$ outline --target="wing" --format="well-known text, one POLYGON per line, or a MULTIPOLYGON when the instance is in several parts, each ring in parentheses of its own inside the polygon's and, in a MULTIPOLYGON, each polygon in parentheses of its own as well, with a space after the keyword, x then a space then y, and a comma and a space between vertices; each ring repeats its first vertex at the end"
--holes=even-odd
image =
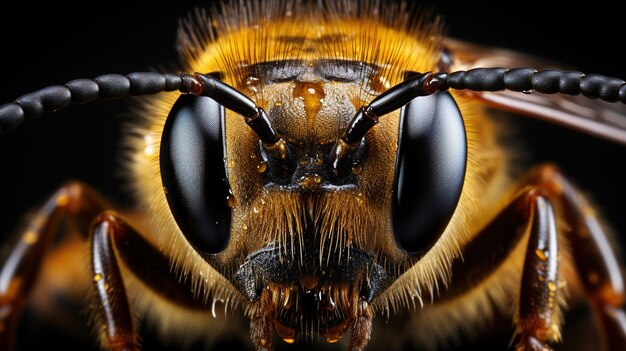
MULTIPOLYGON (((510 91, 488 92, 465 92, 481 100, 490 106, 526 115, 550 122, 560 124, 583 132, 611 140, 626 145, 626 105, 621 103, 610 103, 581 96, 572 96, 560 94, 550 95, 535 93, 526 94, 510 91)), ((449 72, 481 67, 501 67, 505 68, 524 67, 530 67, 538 70, 547 69, 569 69, 560 64, 536 57, 509 50, 484 47, 453 39, 447 39, 444 46, 453 54, 449 72)))

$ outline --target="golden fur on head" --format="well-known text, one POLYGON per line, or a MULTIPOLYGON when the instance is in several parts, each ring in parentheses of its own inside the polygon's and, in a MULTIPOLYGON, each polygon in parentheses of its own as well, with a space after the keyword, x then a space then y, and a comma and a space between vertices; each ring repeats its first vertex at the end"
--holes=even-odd
POLYGON ((352 244, 376 252, 376 243, 372 241, 367 242, 368 234, 381 229, 375 213, 366 205, 362 194, 357 191, 344 191, 325 194, 301 194, 293 192, 275 191, 269 191, 255 201, 250 211, 237 222, 236 227, 240 223, 244 233, 259 233, 259 240, 264 243, 276 243, 283 253, 291 255, 290 259, 298 260, 302 258, 303 254, 297 251, 303 249, 303 234, 307 226, 315 225, 310 234, 318 236, 320 241, 319 256, 320 264, 331 261, 331 255, 340 255, 333 262, 341 262, 343 251, 348 250, 352 244))
POLYGON ((384 68, 382 75, 396 82, 403 79, 403 72, 435 67, 439 59, 438 53, 442 40, 443 27, 438 18, 432 18, 427 13, 417 14, 405 3, 389 3, 382 1, 324 1, 320 2, 291 0, 274 1, 255 1, 229 2, 214 10, 218 15, 208 15, 203 9, 182 23, 178 36, 179 50, 184 60, 185 68, 191 71, 206 72, 218 70, 226 74, 226 81, 236 86, 247 78, 245 66, 255 63, 297 59, 302 60, 348 60, 375 63, 384 68))

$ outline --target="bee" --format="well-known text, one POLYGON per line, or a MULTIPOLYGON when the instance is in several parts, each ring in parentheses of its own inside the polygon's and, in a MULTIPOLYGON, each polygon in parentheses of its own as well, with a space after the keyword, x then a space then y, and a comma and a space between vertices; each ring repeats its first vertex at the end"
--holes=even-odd
MULTIPOLYGON (((623 106, 577 97, 572 100, 560 95, 481 92, 477 85, 447 92, 444 85, 459 87, 452 74, 430 76, 424 72, 453 72, 481 66, 547 68, 544 62, 485 49, 445 38, 442 24, 426 14, 412 16, 404 5, 371 2, 305 3, 282 1, 266 4, 254 1, 228 4, 210 13, 202 12, 183 23, 178 42, 185 59, 184 76, 132 75, 140 93, 160 77, 186 94, 164 93, 145 98, 124 131, 125 175, 136 200, 132 208, 117 208, 85 183, 66 183, 28 217, 6 249, 1 273, 3 313, 0 343, 8 348, 27 295, 45 312, 58 316, 49 296, 60 293, 86 300, 95 336, 106 350, 138 349, 140 323, 149 322, 165 342, 171 339, 184 345, 200 338, 210 345, 224 338, 244 340, 239 348, 290 349, 291 344, 354 350, 400 348, 415 345, 432 348, 481 335, 502 316, 513 326, 512 346, 526 351, 558 345, 568 295, 585 295, 606 332, 606 349, 618 350, 624 339, 623 284, 616 255, 606 246, 611 233, 581 190, 551 164, 518 171, 511 150, 498 139, 507 132, 483 105, 487 104, 556 121, 552 114, 567 113, 562 123, 623 144, 624 130, 616 119, 597 123, 577 111, 597 110, 601 116, 624 115, 623 106), (70 226, 53 249, 45 249, 54 238, 60 211, 70 226), (424 91, 423 98, 411 93, 429 87, 442 92, 424 91), (429 117, 432 121, 425 132, 415 134, 429 117), (551 113, 537 113, 534 108, 547 105, 551 113), (37 277, 44 282, 31 291, 37 277)), ((120 86, 119 76, 106 76, 96 80, 101 95, 120 86)), ((73 90, 87 94, 92 81, 74 81, 73 90)), ((4 112, 3 128, 21 114, 4 112)), ((503 77, 502 71, 482 71, 488 77, 503 77)), ((54 117, 24 122, 25 128, 54 117)))

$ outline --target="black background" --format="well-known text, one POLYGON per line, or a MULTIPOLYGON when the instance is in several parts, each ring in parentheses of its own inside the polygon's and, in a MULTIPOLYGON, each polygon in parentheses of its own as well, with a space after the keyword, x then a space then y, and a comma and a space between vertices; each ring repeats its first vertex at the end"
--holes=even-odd
MULTIPOLYGON (((72 5, 43 5, 23 4, 0 5, 0 103, 11 101, 21 94, 49 85, 63 83, 75 78, 88 78, 107 73, 124 73, 149 70, 158 66, 170 67, 178 61, 174 45, 178 21, 196 7, 208 4, 196 1, 167 2, 163 5, 145 3, 90 1, 72 5)), ((41 200, 67 179, 79 179, 92 185, 122 206, 129 198, 118 173, 120 128, 117 116, 129 112, 124 100, 77 107, 27 123, 17 130, 0 136, 0 242, 34 202, 41 200)), ((595 1, 590 4, 576 5, 572 2, 560 9, 547 9, 545 1, 532 0, 518 3, 477 1, 425 1, 445 18, 450 35, 486 45, 511 48, 565 62, 584 72, 626 77, 626 68, 621 57, 623 24, 620 20, 620 11, 608 1, 595 1)), ((610 223, 617 227, 619 243, 626 243, 626 219, 623 213, 626 190, 626 147, 525 118, 519 118, 521 134, 526 136, 528 154, 538 161, 553 161, 593 196, 610 223)))

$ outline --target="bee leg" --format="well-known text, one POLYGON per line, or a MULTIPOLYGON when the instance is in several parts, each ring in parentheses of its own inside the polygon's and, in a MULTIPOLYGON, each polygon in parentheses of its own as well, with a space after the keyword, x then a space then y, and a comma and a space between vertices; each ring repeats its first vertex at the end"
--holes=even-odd
MULTIPOLYGON (((562 272, 555 279, 553 274, 555 266, 560 269, 557 252, 567 252, 580 276, 591 306, 595 310, 604 332, 604 350, 623 350, 626 343, 626 315, 624 311, 624 282, 619 263, 609 243, 608 233, 583 195, 553 165, 543 165, 532 170, 520 180, 515 197, 470 241, 462 249, 462 258, 453 264, 451 276, 454 280, 450 288, 439 297, 439 304, 430 308, 439 315, 445 315, 454 320, 462 308, 471 307, 455 322, 461 325, 468 322, 466 318, 476 315, 473 308, 487 308, 477 296, 486 296, 475 292, 481 289, 493 299, 502 313, 507 313, 514 298, 511 293, 514 289, 521 292, 516 309, 517 344, 521 350, 548 349, 547 342, 560 339, 561 308, 565 303, 562 272), (558 242, 553 240, 554 212, 567 223, 558 227, 558 242), (507 282, 510 277, 518 274, 519 261, 523 262, 522 277, 516 282, 507 282), (491 281, 482 287, 477 282, 491 281), (565 242, 570 243, 563 248, 557 245, 565 242), (518 246, 525 251, 518 254, 518 246), (521 242, 529 238, 527 243, 521 242)), ((427 329, 434 336, 437 330, 427 329)))
POLYGON ((522 351, 551 350, 547 342, 558 340, 560 334, 559 327, 559 294, 561 294, 559 280, 559 263, 558 236, 556 226, 556 218, 551 204, 548 198, 544 196, 540 190, 532 188, 525 193, 525 207, 528 212, 530 231, 523 268, 519 304, 519 319, 517 323, 517 328, 520 338, 516 349, 522 351))
POLYGON ((93 310, 98 323, 100 340, 107 350, 118 351, 139 350, 135 325, 128 298, 123 277, 118 262, 122 262, 126 273, 141 281, 146 288, 168 302, 189 310, 207 311, 207 301, 194 295, 193 280, 189 279, 182 281, 171 271, 169 259, 165 256, 139 233, 129 225, 118 215, 110 211, 99 214, 92 227, 91 248, 92 276, 98 303, 93 310))
POLYGON ((551 196, 560 204, 561 211, 568 227, 565 233, 571 247, 573 260, 578 274, 586 292, 588 300, 598 316, 603 328, 605 344, 605 350, 622 350, 626 344, 626 315, 624 308, 626 298, 625 293, 625 284, 620 265, 610 244, 609 236, 592 207, 577 188, 561 174, 556 167, 548 165, 540 167, 530 174, 536 184, 551 192, 551 196))
POLYGON ((79 224, 89 222, 105 206, 104 201, 88 188, 78 183, 72 182, 62 187, 49 198, 34 214, 29 220, 25 228, 16 239, 11 249, 0 261, 0 350, 13 350, 15 346, 15 333, 20 314, 27 301, 40 269, 46 252, 51 245, 57 232, 60 221, 67 214, 72 214, 79 224))
POLYGON ((92 234, 92 273, 99 306, 94 310, 100 326, 100 339, 104 345, 105 349, 117 351, 138 350, 136 334, 124 284, 113 247, 112 241, 129 234, 138 234, 111 212, 105 212, 98 217, 94 223, 92 234))

